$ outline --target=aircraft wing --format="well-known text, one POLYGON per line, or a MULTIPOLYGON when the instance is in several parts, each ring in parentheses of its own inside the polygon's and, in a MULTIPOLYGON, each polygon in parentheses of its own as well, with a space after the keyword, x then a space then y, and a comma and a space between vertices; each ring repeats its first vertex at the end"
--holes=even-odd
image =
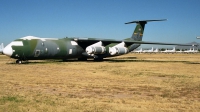
POLYGON ((154 42, 140 41, 123 41, 126 43, 130 43, 143 44, 150 44, 163 45, 172 45, 185 46, 198 46, 196 45, 187 44, 173 43, 166 43, 158 42, 154 42))
POLYGON ((170 43, 154 42, 141 41, 125 40, 120 40, 108 39, 104 39, 88 38, 74 38, 75 41, 79 43, 78 44, 84 48, 85 48, 90 45, 91 45, 100 41, 104 44, 104 46, 108 45, 112 43, 119 43, 123 42, 128 46, 134 44, 149 44, 164 45, 171 45, 186 46, 198 46, 196 45, 186 44, 174 43, 170 43))

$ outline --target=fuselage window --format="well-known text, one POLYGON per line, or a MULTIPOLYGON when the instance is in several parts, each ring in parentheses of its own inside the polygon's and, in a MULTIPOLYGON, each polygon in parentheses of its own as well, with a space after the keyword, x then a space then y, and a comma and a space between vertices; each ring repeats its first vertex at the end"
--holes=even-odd
POLYGON ((47 47, 45 50, 45 53, 49 52, 48 51, 47 47))
POLYGON ((57 51, 60 51, 59 47, 57 47, 57 51))

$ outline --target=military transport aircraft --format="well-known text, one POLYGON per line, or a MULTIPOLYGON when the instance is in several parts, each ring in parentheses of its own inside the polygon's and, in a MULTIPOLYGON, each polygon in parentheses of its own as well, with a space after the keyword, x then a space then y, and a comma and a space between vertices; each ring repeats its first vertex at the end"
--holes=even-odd
POLYGON ((142 44, 149 44, 170 45, 177 45, 188 46, 192 46, 192 45, 169 43, 152 42, 148 42, 142 41, 143 34, 146 22, 159 21, 163 21, 167 19, 161 19, 159 20, 147 20, 135 21, 124 23, 126 24, 137 23, 136 27, 131 37, 123 40, 106 39, 86 38, 64 38, 60 39, 56 38, 42 38, 31 36, 29 36, 17 39, 12 42, 5 47, 3 51, 4 54, 12 58, 17 59, 15 63, 22 63, 22 61, 32 60, 49 59, 62 59, 64 60, 72 58, 76 58, 79 60, 86 60, 89 58, 93 58, 93 59, 98 61, 102 60, 107 57, 112 57, 121 55, 126 54, 137 48, 142 44))

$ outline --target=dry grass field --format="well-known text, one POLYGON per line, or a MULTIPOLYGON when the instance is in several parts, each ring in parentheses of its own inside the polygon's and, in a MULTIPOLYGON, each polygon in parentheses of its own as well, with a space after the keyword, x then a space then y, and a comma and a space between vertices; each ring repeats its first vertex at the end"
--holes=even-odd
POLYGON ((5 56, 0 55, 0 112, 98 112, 112 112, 153 111, 200 111, 200 54, 127 54, 127 55, 116 57, 112 59, 107 59, 102 62, 96 62, 90 61, 86 62, 74 61, 62 62, 58 60, 35 61, 31 61, 27 64, 13 64, 13 60, 11 60, 5 56))

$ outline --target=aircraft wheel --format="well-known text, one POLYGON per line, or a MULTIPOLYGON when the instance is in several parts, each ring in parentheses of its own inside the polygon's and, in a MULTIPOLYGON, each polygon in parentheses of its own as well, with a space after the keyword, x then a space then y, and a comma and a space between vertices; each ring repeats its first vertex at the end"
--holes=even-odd
POLYGON ((16 60, 17 65, 18 64, 22 64, 22 60, 16 60))

